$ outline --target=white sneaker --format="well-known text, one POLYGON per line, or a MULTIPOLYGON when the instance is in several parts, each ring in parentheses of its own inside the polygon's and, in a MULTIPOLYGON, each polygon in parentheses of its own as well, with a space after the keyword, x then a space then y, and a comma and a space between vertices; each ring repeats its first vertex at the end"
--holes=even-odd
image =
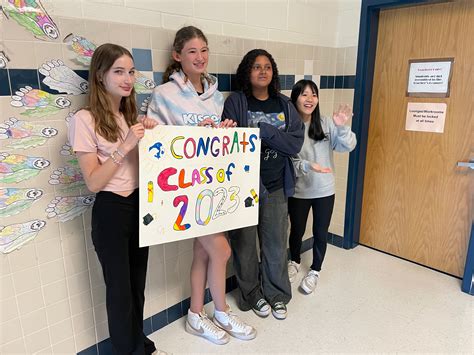
POLYGON ((305 276, 301 282, 300 286, 302 290, 306 292, 308 294, 312 293, 315 289, 319 278, 319 272, 318 272, 314 270, 309 270, 309 271, 306 276, 305 276))
POLYGON ((230 310, 232 309, 227 305, 227 310, 223 312, 215 310, 214 315, 213 321, 216 325, 224 330, 232 336, 239 339, 244 340, 250 340, 255 338, 257 333, 255 328, 247 324, 235 314, 230 310))
POLYGON ((291 283, 294 282, 295 279, 298 273, 300 268, 300 264, 299 264, 294 261, 290 260, 288 263, 288 271, 289 279, 291 283))
POLYGON ((185 328, 188 333, 195 335, 200 336, 216 344, 221 345, 228 343, 230 339, 229 335, 223 330, 216 326, 207 316, 204 310, 197 314, 190 311, 192 310, 188 310, 188 314, 185 328))

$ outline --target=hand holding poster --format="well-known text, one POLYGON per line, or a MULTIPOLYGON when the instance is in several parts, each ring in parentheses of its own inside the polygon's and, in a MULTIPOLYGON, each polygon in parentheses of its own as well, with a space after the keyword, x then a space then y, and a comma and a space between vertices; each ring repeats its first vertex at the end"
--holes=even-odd
POLYGON ((259 130, 250 128, 216 129, 201 127, 173 126, 157 126, 154 130, 147 131, 140 143, 140 247, 175 241, 234 229, 258 223, 259 171, 260 167, 260 147, 259 130))

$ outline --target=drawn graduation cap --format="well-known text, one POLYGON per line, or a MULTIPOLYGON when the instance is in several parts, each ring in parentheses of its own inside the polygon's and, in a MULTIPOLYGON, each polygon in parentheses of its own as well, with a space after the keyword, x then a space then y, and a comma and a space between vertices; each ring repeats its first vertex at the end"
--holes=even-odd
POLYGON ((149 213, 147 214, 143 217, 143 224, 146 225, 150 224, 153 220, 153 218, 149 213))
POLYGON ((245 207, 252 207, 253 205, 253 198, 251 197, 247 197, 249 198, 246 198, 244 202, 245 202, 245 207))

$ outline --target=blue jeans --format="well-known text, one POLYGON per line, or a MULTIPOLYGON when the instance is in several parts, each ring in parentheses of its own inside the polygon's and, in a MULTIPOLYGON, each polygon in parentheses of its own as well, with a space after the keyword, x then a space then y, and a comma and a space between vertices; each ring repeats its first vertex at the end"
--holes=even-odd
POLYGON ((251 226, 229 232, 233 258, 233 265, 239 288, 239 308, 244 311, 250 310, 262 296, 272 305, 280 301, 286 304, 291 300, 291 287, 288 276, 287 256, 288 204, 282 188, 269 194, 267 198, 259 202, 259 226, 251 226), (257 233, 259 242, 261 263, 260 266, 257 251, 257 233))

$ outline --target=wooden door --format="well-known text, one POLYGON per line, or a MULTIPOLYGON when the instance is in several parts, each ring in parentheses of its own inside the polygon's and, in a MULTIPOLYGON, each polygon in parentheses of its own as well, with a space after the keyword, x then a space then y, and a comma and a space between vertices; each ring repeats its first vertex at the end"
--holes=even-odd
POLYGON ((472 198, 474 173, 456 167, 457 162, 474 158, 474 116, 474 1, 465 0, 453 2, 381 11, 380 16, 371 111, 363 198, 360 243, 456 276, 462 276, 467 250, 470 229, 473 218, 473 203, 472 198), (450 94, 449 98, 418 98, 406 97, 408 61, 413 59, 454 57, 450 94), (413 132, 404 130, 408 102, 443 102, 447 104, 447 111, 444 133, 413 132))

